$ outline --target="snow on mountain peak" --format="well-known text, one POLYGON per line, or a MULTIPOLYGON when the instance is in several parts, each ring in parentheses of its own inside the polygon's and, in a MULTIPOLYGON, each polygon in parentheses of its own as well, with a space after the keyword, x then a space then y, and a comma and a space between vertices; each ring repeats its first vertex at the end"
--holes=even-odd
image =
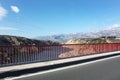
POLYGON ((45 39, 49 40, 61 42, 66 42, 68 40, 73 39, 86 38, 93 38, 105 36, 113 36, 120 37, 120 24, 114 24, 110 26, 105 29, 101 30, 99 30, 88 32, 84 32, 69 34, 57 35, 53 36, 39 37, 38 38, 38 39, 47 40, 45 39))
POLYGON ((110 26, 106 29, 108 30, 111 30, 120 28, 120 24, 114 24, 110 26))

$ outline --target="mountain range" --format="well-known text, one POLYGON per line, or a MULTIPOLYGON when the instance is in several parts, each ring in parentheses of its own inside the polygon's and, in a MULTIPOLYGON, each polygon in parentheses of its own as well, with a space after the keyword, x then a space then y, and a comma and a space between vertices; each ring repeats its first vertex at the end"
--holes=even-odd
POLYGON ((36 37, 36 39, 43 40, 50 40, 59 42, 64 43, 68 41, 69 40, 73 39, 86 38, 96 38, 104 36, 113 36, 120 37, 120 25, 115 24, 113 25, 108 28, 107 29, 94 31, 86 32, 83 33, 83 32, 71 34, 64 34, 56 35, 46 36, 42 36, 36 37))

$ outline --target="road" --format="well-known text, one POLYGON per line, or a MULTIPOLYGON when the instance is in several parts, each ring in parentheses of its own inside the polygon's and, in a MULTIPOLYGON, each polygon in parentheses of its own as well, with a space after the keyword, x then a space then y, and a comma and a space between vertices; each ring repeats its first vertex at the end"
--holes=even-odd
POLYGON ((115 58, 114 58, 101 61, 100 61, 93 63, 89 64, 76 67, 70 68, 63 70, 51 72, 44 74, 42 74, 30 77, 18 79, 15 80, 120 80, 120 56, 119 56, 115 58))

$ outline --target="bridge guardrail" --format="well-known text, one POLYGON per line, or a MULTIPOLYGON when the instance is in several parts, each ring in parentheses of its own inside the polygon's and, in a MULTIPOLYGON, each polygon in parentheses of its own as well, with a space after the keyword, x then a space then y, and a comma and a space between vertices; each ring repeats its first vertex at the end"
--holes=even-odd
POLYGON ((37 62, 41 62, 45 61, 56 60, 61 59, 74 57, 78 56, 82 56, 96 54, 101 54, 106 52, 119 51, 120 49, 120 43, 102 43, 100 44, 68 44, 52 45, 33 45, 11 46, 0 46, 0 67, 5 66, 15 65, 19 64, 23 64, 37 62))

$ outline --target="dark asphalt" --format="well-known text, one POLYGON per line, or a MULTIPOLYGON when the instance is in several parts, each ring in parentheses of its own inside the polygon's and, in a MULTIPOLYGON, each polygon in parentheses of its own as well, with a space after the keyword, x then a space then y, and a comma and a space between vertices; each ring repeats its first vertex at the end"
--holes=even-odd
POLYGON ((18 79, 16 80, 120 80, 120 57, 117 57, 117 58, 106 60, 98 62, 92 63, 90 64, 77 67, 64 70, 52 72, 50 73, 43 74, 30 77, 18 79))

